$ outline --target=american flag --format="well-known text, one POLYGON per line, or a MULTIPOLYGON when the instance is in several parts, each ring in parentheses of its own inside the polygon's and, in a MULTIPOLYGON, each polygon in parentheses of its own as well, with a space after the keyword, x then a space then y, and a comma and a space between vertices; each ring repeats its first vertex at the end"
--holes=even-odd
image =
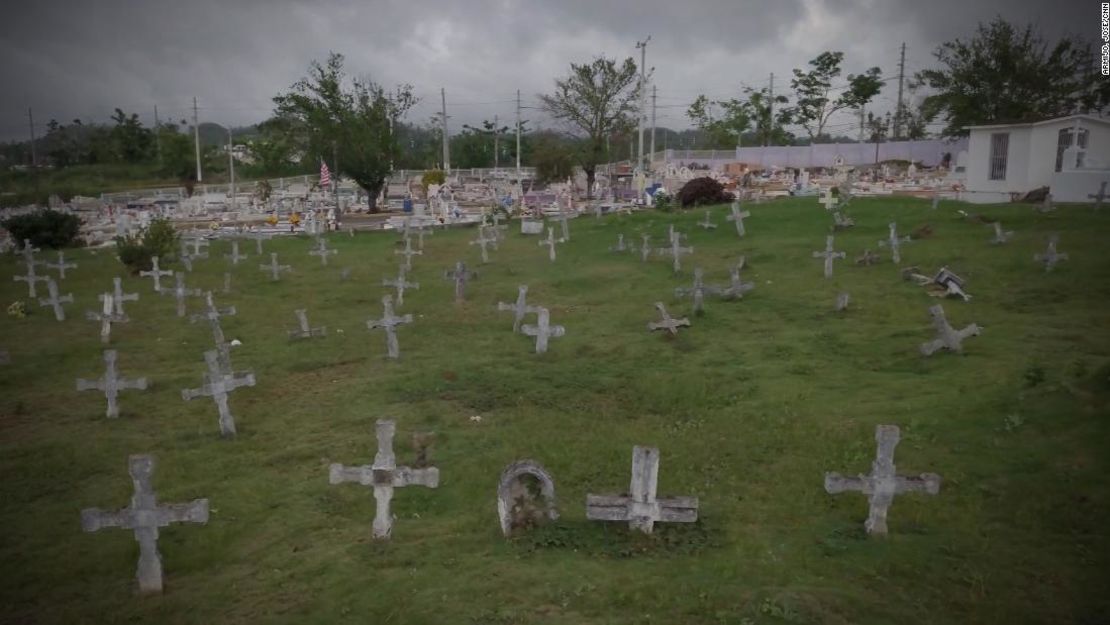
POLYGON ((330 187, 331 183, 331 179, 330 172, 325 162, 321 161, 320 175, 320 179, 319 183, 321 188, 325 188, 330 187))

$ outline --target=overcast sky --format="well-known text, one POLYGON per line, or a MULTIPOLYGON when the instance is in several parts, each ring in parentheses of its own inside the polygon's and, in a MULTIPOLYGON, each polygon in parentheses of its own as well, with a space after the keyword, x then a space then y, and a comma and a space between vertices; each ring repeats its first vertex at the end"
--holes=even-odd
MULTIPOLYGON (((106 121, 115 106, 152 120, 155 105, 163 118, 191 118, 192 97, 198 97, 201 121, 240 125, 261 121, 272 111, 271 98, 303 76, 311 59, 325 59, 330 49, 345 54, 349 72, 386 84, 411 83, 422 100, 408 119, 423 124, 440 109, 439 88, 446 88, 451 129, 497 115, 512 120, 518 88, 527 107, 567 69, 569 63, 599 56, 639 58, 634 44, 650 34, 646 65, 655 68, 659 126, 686 127, 685 106, 698 92, 721 98, 738 95, 743 85, 766 86, 773 71, 776 92, 788 89, 790 72, 826 49, 845 52, 845 75, 878 64, 885 76, 897 76, 899 45, 906 42, 906 73, 932 65, 932 51, 943 41, 972 34, 977 23, 999 15, 1018 23, 1034 22, 1051 39, 1066 33, 1098 38, 1098 2, 1083 0, 751 0, 627 0, 619 3, 596 0, 130 0, 0 0, 0 139, 25 138, 28 132, 27 107, 33 107, 38 134, 49 119, 106 121)), ((898 81, 891 81, 873 105, 877 111, 892 109, 898 81)), ((525 110, 524 118, 542 122, 538 112, 525 110)), ((851 118, 840 117, 834 123, 851 125, 851 118)))

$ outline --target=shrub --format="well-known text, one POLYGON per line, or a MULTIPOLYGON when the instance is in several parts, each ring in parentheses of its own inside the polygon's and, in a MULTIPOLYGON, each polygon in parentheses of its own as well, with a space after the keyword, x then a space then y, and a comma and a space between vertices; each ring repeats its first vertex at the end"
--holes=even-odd
POLYGON ((29 239, 33 246, 57 249, 73 245, 77 242, 80 226, 80 220, 76 215, 48 209, 44 209, 30 213, 11 217, 3 220, 0 224, 11 234, 12 238, 21 245, 25 239, 29 239))
POLYGON ((422 177, 422 185, 426 193, 429 185, 434 184, 443 185, 446 180, 446 176, 444 170, 435 169, 433 170, 429 170, 424 173, 422 177))
POLYGON ((157 256, 162 260, 172 259, 178 244, 178 236, 171 223, 166 219, 154 219, 148 227, 135 236, 116 237, 117 250, 120 261, 131 270, 132 274, 152 269, 152 258, 157 256))
POLYGON ((654 194, 653 199, 653 206, 659 210, 666 212, 670 212, 673 208, 673 199, 668 193, 660 191, 654 194))
POLYGON ((700 177, 689 181, 677 192, 677 198, 682 207, 686 207, 731 202, 734 198, 732 194, 726 191, 721 183, 710 177, 700 177))

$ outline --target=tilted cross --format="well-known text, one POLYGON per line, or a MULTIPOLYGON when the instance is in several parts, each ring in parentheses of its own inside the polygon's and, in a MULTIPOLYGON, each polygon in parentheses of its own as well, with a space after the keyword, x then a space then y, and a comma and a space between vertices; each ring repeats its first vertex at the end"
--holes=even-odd
POLYGON ((113 296, 111 293, 105 293, 101 295, 102 310, 99 314, 93 311, 86 311, 86 319, 101 322, 101 330, 100 332, 101 342, 107 344, 110 340, 112 323, 124 323, 129 321, 129 318, 125 315, 114 313, 113 296))
POLYGON ((699 504, 697 497, 684 496, 663 498, 657 498, 657 490, 659 463, 659 448, 634 446, 633 451, 631 481, 628 495, 599 495, 587 494, 587 519, 606 521, 627 521, 630 528, 650 535, 656 522, 696 522, 699 504))
POLYGON ((719 291, 720 296, 726 299, 742 299, 745 293, 755 288, 754 282, 743 282, 741 276, 741 271, 744 265, 744 259, 742 256, 739 263, 730 270, 730 282, 729 286, 719 291))
POLYGON ((1100 210, 1103 200, 1110 196, 1107 196, 1106 192, 1107 182, 1103 180, 1100 184, 1099 192, 1096 194, 1088 194, 1088 198, 1096 200, 1094 208, 1096 211, 1100 210))
POLYGON ((132 389, 137 390, 147 390, 147 378, 143 377, 132 380, 121 378, 116 367, 117 354, 116 350, 103 350, 103 358, 105 365, 105 374, 97 380, 89 380, 78 378, 76 382, 76 391, 101 390, 108 401, 106 415, 109 418, 117 418, 119 414, 117 398, 120 391, 132 389))
POLYGON ((849 228, 854 227, 855 223, 853 219, 845 215, 838 210, 833 212, 834 230, 843 230, 849 228))
POLYGON ((893 460, 894 452, 900 438, 900 429, 894 425, 877 425, 876 430, 877 451, 870 474, 850 477, 831 472, 825 474, 824 487, 828 494, 837 494, 847 491, 857 491, 868 496, 869 504, 869 511, 865 526, 867 533, 873 535, 884 535, 888 534, 887 518, 889 509, 896 495, 911 492, 922 492, 932 495, 939 494, 941 479, 939 475, 931 473, 924 473, 917 476, 898 476, 893 460))
POLYGON ((548 235, 547 240, 541 240, 538 242, 538 246, 548 246, 549 252, 549 260, 554 263, 556 259, 556 251, 555 249, 556 243, 562 243, 563 239, 556 240, 554 237, 554 229, 551 227, 547 227, 548 235))
POLYGON ((148 271, 140 271, 140 277, 152 277, 153 279, 155 292, 160 292, 161 290, 160 280, 161 276, 170 276, 174 275, 174 271, 170 270, 159 270, 159 257, 155 256, 152 259, 152 270, 148 271))
POLYGON ((317 238, 317 248, 309 252, 309 255, 319 256, 324 266, 328 265, 328 256, 338 254, 338 250, 332 249, 328 249, 326 239, 322 238, 317 238))
POLYGON ((642 240, 641 255, 641 261, 646 262, 651 253, 652 249, 650 246, 650 235, 645 233, 641 235, 642 240))
POLYGON ((900 254, 900 249, 901 243, 907 243, 911 241, 910 236, 898 237, 895 222, 888 224, 889 230, 888 239, 878 241, 879 247, 890 247, 892 252, 892 259, 895 264, 900 264, 901 259, 900 254))
POLYGON ((65 312, 62 303, 73 303, 74 301, 72 294, 68 294, 64 296, 59 296, 57 284, 52 280, 48 279, 47 283, 49 298, 43 299, 39 299, 40 306, 51 306, 55 315, 57 321, 65 321, 65 312))
POLYGON ((291 267, 288 265, 279 265, 277 258, 278 254, 276 253, 270 253, 271 259, 270 264, 259 265, 260 270, 270 272, 271 276, 271 281, 279 281, 281 272, 286 271, 291 271, 291 267))
POLYGON ((846 252, 833 252, 834 241, 834 237, 830 234, 826 239, 826 247, 824 251, 814 251, 812 255, 815 258, 824 258, 824 278, 831 278, 833 274, 833 261, 836 259, 842 259, 846 257, 846 252))
POLYGON ((649 322, 648 327, 649 331, 664 329, 668 331, 672 336, 676 336, 678 327, 683 326, 689 328, 691 324, 687 318, 683 318, 675 319, 670 316, 662 302, 656 302, 654 305, 660 314, 661 318, 659 322, 649 322))
POLYGON ((1057 234, 1052 234, 1049 239, 1046 250, 1043 254, 1038 254, 1034 255, 1034 261, 1044 263, 1046 272, 1051 271, 1060 260, 1068 260, 1068 253, 1058 253, 1056 248, 1059 238, 1057 234))
POLYGON ((237 266, 240 260, 244 260, 248 258, 248 255, 244 254, 240 254, 239 247, 239 242, 236 240, 231 241, 232 249, 232 254, 225 254, 224 256, 230 260, 233 266, 237 266))
POLYGON ((411 239, 406 236, 404 240, 405 244, 404 250, 395 250, 394 255, 403 255, 405 258, 405 270, 412 270, 411 259, 413 255, 423 255, 423 250, 414 250, 411 246, 411 239))
POLYGON ((290 330, 288 333, 290 339, 308 338, 315 337, 321 337, 326 336, 327 328, 325 327, 310 328, 305 309, 298 309, 293 312, 298 319, 299 329, 295 330, 290 330))
POLYGON ((514 314, 513 333, 519 333, 524 316, 529 313, 534 313, 540 311, 539 307, 529 306, 526 302, 528 287, 527 285, 518 285, 518 296, 515 303, 511 304, 503 302, 499 302, 497 306, 499 311, 512 311, 514 314))
POLYGON ((716 224, 711 222, 710 217, 710 211, 706 209, 704 220, 696 224, 704 229, 708 230, 717 228, 716 224))
POLYGON ((745 236, 746 232, 743 220, 751 216, 748 211, 740 211, 739 206, 734 203, 731 208, 731 214, 725 220, 735 222, 736 231, 739 237, 745 236))
POLYGON ((212 291, 205 292, 206 308, 203 312, 190 315, 190 322, 193 323, 203 320, 211 321, 218 321, 221 316, 232 316, 237 314, 236 308, 232 306, 224 309, 220 309, 215 305, 212 291))
POLYGON ((398 306, 403 306, 405 290, 409 288, 419 290, 420 286, 419 283, 406 281, 406 271, 402 264, 399 268, 397 278, 390 280, 383 277, 382 286, 390 286, 395 288, 396 292, 396 301, 398 306))
POLYGON ((469 242, 469 245, 479 245, 481 250, 482 263, 487 263, 489 262, 487 246, 492 245, 496 250, 497 242, 497 238, 486 238, 486 232, 484 228, 479 228, 479 235, 477 239, 469 242))
POLYGON ((1013 231, 1003 231, 1000 222, 994 222, 993 226, 995 235, 993 239, 989 242, 996 245, 1005 244, 1013 236, 1013 231))
POLYGON ((75 263, 66 263, 65 260, 63 251, 58 251, 58 263, 51 263, 47 262, 43 265, 48 268, 57 270, 59 274, 59 279, 66 279, 66 269, 74 269, 79 266, 75 263))
POLYGON ((855 263, 859 265, 869 266, 878 262, 880 258, 879 255, 873 252, 869 249, 865 249, 863 254, 855 259, 855 263))
POLYGON ((831 187, 826 189, 825 193, 818 202, 823 205, 826 211, 830 211, 837 207, 839 202, 837 196, 832 193, 831 187))
MULTIPOLYGON (((118 315, 124 315, 125 313, 123 306, 123 301, 136 301, 140 298, 138 293, 124 293, 122 287, 122 279, 116 276, 113 280, 113 300, 114 312, 118 315)), ((102 299, 105 295, 100 295, 97 299, 102 299)))
POLYGON ((396 334, 396 326, 403 324, 409 324, 413 322, 413 315, 407 314, 399 317, 395 315, 393 307, 392 296, 388 294, 382 297, 383 313, 382 318, 377 320, 367 320, 366 325, 369 330, 381 328, 385 331, 388 357, 395 360, 400 357, 399 345, 396 334))
POLYGON ((22 254, 24 263, 29 266, 39 264, 43 264, 43 261, 35 259, 34 254, 42 250, 31 245, 30 239, 24 238, 23 243, 21 254, 22 254))
POLYGON ((671 246, 668 248, 657 248, 656 253, 663 255, 670 255, 673 259, 672 264, 673 272, 678 273, 681 269, 681 256, 684 254, 691 254, 695 251, 693 247, 683 247, 680 242, 681 236, 674 236, 671 241, 671 246))
POLYGON ((37 293, 36 282, 46 282, 51 279, 47 276, 41 276, 36 274, 35 267, 36 264, 41 264, 41 261, 35 261, 26 265, 27 271, 26 275, 15 275, 12 281, 23 281, 27 283, 29 288, 29 298, 37 298, 37 293))
POLYGON ((444 272, 444 278, 453 280, 455 284, 455 296, 456 302, 462 302, 465 298, 465 289, 466 285, 469 280, 478 278, 477 272, 471 272, 467 270, 465 265, 462 261, 458 261, 454 270, 449 270, 444 272))
POLYGON ((941 305, 935 305, 930 307, 928 311, 937 334, 937 338, 933 340, 920 345, 920 351, 924 356, 928 356, 943 348, 957 353, 962 351, 962 341, 969 336, 980 335, 981 329, 978 325, 973 323, 961 330, 955 330, 948 322, 941 305))
POLYGON ((537 307, 538 320, 536 325, 525 324, 521 326, 521 331, 524 335, 536 337, 535 352, 538 354, 546 353, 548 345, 548 339, 554 337, 561 337, 565 335, 565 327, 560 325, 551 326, 550 321, 550 317, 548 309, 541 307, 537 307))
POLYGON ((722 292, 721 288, 712 286, 708 286, 704 284, 702 268, 698 267, 694 269, 694 278, 692 286, 689 288, 682 287, 674 289, 675 297, 680 298, 693 297, 693 310, 695 313, 704 311, 704 296, 707 294, 716 294, 722 292))
POLYGON ((236 428, 234 418, 229 408, 228 399, 228 394, 243 386, 254 386, 256 381, 253 373, 248 371, 237 378, 235 374, 221 366, 218 352, 214 350, 203 352, 208 371, 204 376, 205 384, 199 389, 182 389, 182 400, 189 401, 197 397, 212 397, 218 408, 221 436, 227 437, 236 435, 236 428))
POLYGON ((397 466, 393 446, 393 439, 395 435, 395 422, 391 420, 378 420, 375 427, 378 448, 372 465, 350 466, 334 463, 329 466, 329 484, 336 485, 346 482, 356 482, 361 485, 374 487, 373 495, 376 501, 376 512, 373 524, 373 538, 378 539, 390 539, 393 522, 391 503, 394 494, 393 489, 413 485, 437 488, 439 483, 439 471, 438 467, 414 468, 403 466, 397 466))
POLYGON ((154 457, 147 455, 131 455, 129 459, 129 471, 135 489, 129 507, 116 511, 106 511, 96 508, 86 508, 81 511, 81 523, 83 531, 91 532, 110 527, 133 530, 140 549, 137 571, 139 590, 144 593, 161 592, 163 587, 163 574, 160 554, 157 548, 160 527, 183 522, 206 524, 209 518, 209 505, 207 499, 198 499, 186 504, 157 504, 156 494, 152 487, 152 476, 155 466, 154 457))
POLYGON ((179 272, 175 276, 175 287, 171 289, 165 289, 158 291, 163 295, 172 295, 176 300, 176 313, 178 317, 186 317, 186 307, 185 298, 191 296, 196 297, 202 294, 200 289, 187 288, 185 285, 185 275, 179 272))

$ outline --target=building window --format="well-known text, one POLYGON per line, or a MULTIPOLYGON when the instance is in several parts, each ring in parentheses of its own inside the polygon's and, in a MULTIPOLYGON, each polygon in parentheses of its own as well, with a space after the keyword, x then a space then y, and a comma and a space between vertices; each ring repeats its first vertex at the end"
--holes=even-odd
POLYGON ((1008 153, 1008 145, 1009 133, 992 133, 991 138, 990 171, 989 180, 1005 180, 1006 176, 1008 153))
MULTIPOLYGON (((1060 172, 1063 167, 1063 160, 1064 152, 1073 145, 1074 128, 1066 128, 1060 130, 1058 134, 1058 141, 1055 171, 1060 172)), ((1087 129, 1079 129, 1079 147, 1081 151, 1077 155, 1077 161, 1074 166, 1082 167, 1084 161, 1085 151, 1088 147, 1089 133, 1087 129)))

